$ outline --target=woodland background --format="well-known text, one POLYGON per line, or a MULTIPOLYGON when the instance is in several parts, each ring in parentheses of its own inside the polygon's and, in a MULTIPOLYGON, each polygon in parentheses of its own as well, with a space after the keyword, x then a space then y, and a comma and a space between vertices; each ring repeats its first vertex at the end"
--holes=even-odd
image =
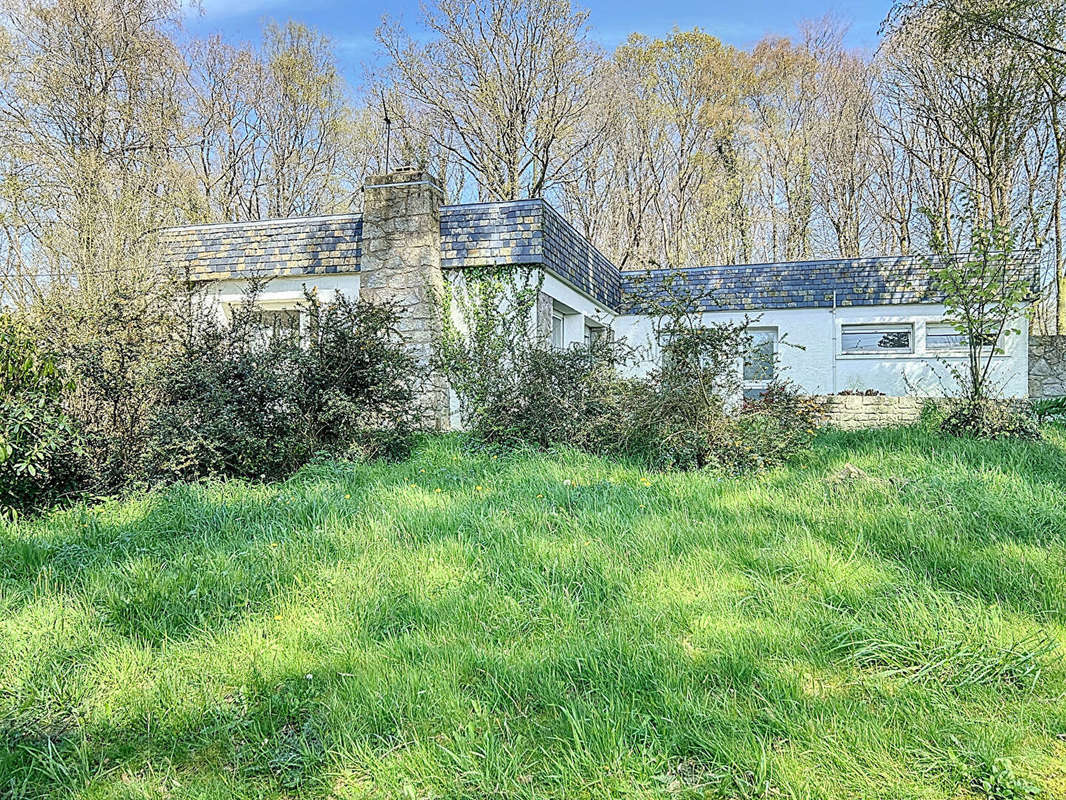
POLYGON ((1041 263, 1045 297, 1033 323, 1036 332, 1066 332, 1066 260, 1063 212, 1066 157, 1066 1, 1056 0, 911 0, 892 7, 875 52, 849 50, 841 23, 827 19, 803 25, 797 37, 768 37, 747 50, 724 44, 709 31, 676 31, 659 40, 635 33, 611 53, 594 43, 586 11, 557 0, 438 0, 424 8, 417 36, 385 17, 376 31, 381 63, 356 87, 343 82, 329 36, 296 23, 266 26, 258 43, 239 46, 185 34, 181 0, 0 0, 0 300, 24 309, 53 302, 57 292, 76 287, 79 296, 136 296, 130 287, 153 280, 154 231, 166 226, 358 210, 364 177, 386 167, 385 107, 391 120, 390 164, 423 163, 442 177, 449 202, 546 197, 623 269, 967 250, 975 228, 1003 227, 1041 263))

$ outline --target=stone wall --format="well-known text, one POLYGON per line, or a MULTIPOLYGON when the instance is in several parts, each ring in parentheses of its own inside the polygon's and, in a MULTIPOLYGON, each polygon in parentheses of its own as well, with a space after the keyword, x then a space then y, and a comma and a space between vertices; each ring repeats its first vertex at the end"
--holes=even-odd
MULTIPOLYGON (((417 170, 405 170, 369 178, 364 190, 360 296, 373 301, 392 301, 398 303, 402 311, 398 328, 407 346, 422 367, 428 368, 441 334, 439 301, 444 289, 441 254, 440 213, 442 193, 437 182, 427 173, 417 170)), ((449 402, 447 384, 441 375, 430 375, 417 396, 425 427, 441 430, 448 428, 449 402)))
POLYGON ((1056 336, 1029 336, 1029 394, 1031 398, 1066 396, 1066 334, 1056 336))
POLYGON ((909 425, 918 421, 923 407, 931 399, 916 397, 867 396, 832 395, 815 398, 823 404, 826 424, 844 430, 854 430, 909 425))

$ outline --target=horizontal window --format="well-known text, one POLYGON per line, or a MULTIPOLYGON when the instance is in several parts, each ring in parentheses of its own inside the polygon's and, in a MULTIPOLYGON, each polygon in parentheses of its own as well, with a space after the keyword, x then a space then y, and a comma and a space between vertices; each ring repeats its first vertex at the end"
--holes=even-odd
POLYGON ((841 331, 841 349, 844 354, 881 353, 909 353, 913 351, 913 336, 912 325, 843 325, 841 331))
POLYGON ((926 327, 926 347, 930 350, 948 350, 963 349, 967 348, 968 336, 959 332, 951 323, 929 323, 926 327))
MULTIPOLYGON (((940 323, 929 323, 926 327, 926 349, 931 350, 941 351, 948 350, 966 350, 969 346, 969 338, 966 334, 959 331, 953 324, 942 322, 940 323)), ((995 346, 996 337, 992 332, 979 337, 979 342, 982 347, 995 346)))
POLYGON ((258 311, 256 315, 256 323, 265 330, 277 335, 290 335, 298 332, 300 325, 300 311, 295 309, 271 309, 258 311))

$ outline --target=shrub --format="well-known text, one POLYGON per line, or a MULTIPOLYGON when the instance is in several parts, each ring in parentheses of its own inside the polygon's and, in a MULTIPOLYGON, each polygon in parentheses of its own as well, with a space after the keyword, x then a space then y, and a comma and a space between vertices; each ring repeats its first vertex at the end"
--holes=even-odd
POLYGON ((555 351, 545 348, 530 348, 515 362, 511 378, 501 385, 502 391, 488 391, 483 405, 475 409, 471 415, 472 429, 483 441, 508 445, 529 444, 544 448, 562 444, 592 449, 597 438, 598 421, 604 417, 612 403, 612 395, 619 380, 615 370, 615 347, 605 341, 590 348, 576 346, 565 351, 555 351))
POLYGON ((1066 422, 1066 396, 1042 398, 1032 401, 1032 408, 1033 414, 1038 423, 1059 422, 1066 422))
POLYGON ((739 470, 775 465, 811 440, 817 411, 795 391, 782 385, 773 387, 760 402, 742 403, 742 377, 737 365, 754 350, 748 320, 707 325, 688 312, 699 300, 686 296, 661 304, 655 332, 664 354, 663 363, 641 378, 623 378, 622 369, 635 360, 635 351, 607 337, 560 352, 549 348, 545 334, 533 328, 540 286, 521 272, 485 271, 464 276, 446 298, 444 343, 437 365, 458 395, 464 425, 479 441, 509 445, 524 443, 544 448, 563 443, 604 455, 621 456, 657 469, 696 469, 710 465, 739 470))
POLYGON ((63 403, 69 384, 61 374, 55 356, 43 351, 16 320, 5 314, 0 314, 0 517, 12 516, 54 500, 74 487, 79 446, 75 425, 65 411, 63 403))
POLYGON ((770 385, 758 400, 746 402, 738 419, 738 440, 742 449, 730 460, 733 466, 741 468, 760 468, 782 464, 795 453, 809 446, 823 415, 823 410, 818 402, 802 393, 793 385, 781 382, 770 385))
POLYGON ((308 322, 301 336, 267 335, 258 323, 255 300, 260 288, 254 285, 245 302, 235 310, 229 323, 221 321, 207 303, 192 303, 188 327, 175 355, 158 374, 160 398, 151 418, 141 472, 150 479, 194 478, 208 475, 275 478, 293 471, 315 455, 399 455, 406 451, 413 428, 412 408, 417 369, 395 329, 397 308, 339 297, 327 306, 309 293, 303 309, 308 322))
POLYGON ((79 428, 83 441, 84 488, 95 493, 110 493, 123 487, 137 468, 146 443, 147 423, 158 400, 157 373, 170 354, 172 340, 181 323, 181 307, 176 303, 178 284, 162 275, 139 274, 76 289, 61 286, 46 294, 32 311, 34 331, 56 357, 63 372, 71 378, 65 407, 79 428))
POLYGON ((1036 439, 1040 438, 1040 430, 1032 416, 1015 401, 986 398, 980 401, 964 398, 953 401, 941 423, 941 430, 952 435, 994 439, 1001 438, 1036 439))

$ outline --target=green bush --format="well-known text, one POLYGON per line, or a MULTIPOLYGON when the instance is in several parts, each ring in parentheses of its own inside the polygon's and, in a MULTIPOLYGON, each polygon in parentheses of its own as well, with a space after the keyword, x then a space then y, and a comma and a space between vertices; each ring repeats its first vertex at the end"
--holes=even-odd
POLYGON ((445 307, 445 338, 438 366, 457 393, 465 427, 479 441, 504 445, 528 444, 543 448, 564 444, 600 454, 631 459, 655 469, 694 469, 713 466, 735 471, 775 465, 810 443, 818 411, 798 392, 781 384, 771 387, 760 401, 741 403, 743 384, 738 364, 754 350, 748 320, 706 325, 685 310, 698 305, 692 298, 681 298, 659 308, 656 332, 664 354, 663 363, 640 378, 623 378, 623 370, 638 354, 607 336, 560 352, 549 347, 543 332, 532 329, 540 286, 520 272, 488 271, 468 274, 453 290, 445 307))
POLYGON ((61 374, 54 356, 42 350, 17 321, 8 315, 0 313, 0 516, 8 517, 40 506, 56 499, 72 489, 75 483, 79 447, 76 427, 64 409, 64 397, 69 387, 61 374))
POLYGON ((761 468, 782 464, 795 453, 809 447, 819 425, 823 412, 818 402, 803 394, 793 385, 781 382, 770 385, 758 400, 746 402, 737 420, 737 439, 741 444, 728 463, 738 469, 761 468))
POLYGON ((1066 421, 1066 396, 1051 397, 1034 400, 1031 404, 1034 416, 1039 423, 1057 422, 1061 423, 1066 421))
POLYGON ((963 398, 953 401, 941 423, 941 430, 951 435, 993 439, 1003 438, 1032 439, 1040 439, 1040 430, 1032 415, 1015 401, 987 398, 979 401, 963 398))
POLYGON ((190 304, 194 309, 180 347, 158 375, 159 399, 148 423, 148 439, 141 465, 142 475, 151 480, 192 479, 204 476, 234 476, 268 479, 286 475, 318 454, 334 456, 363 455, 403 455, 413 431, 413 393, 418 377, 415 363, 403 347, 395 327, 398 312, 393 306, 351 301, 341 295, 332 305, 321 304, 314 295, 308 295, 303 310, 308 321, 301 335, 267 335, 259 324, 254 291, 228 322, 221 322, 206 304, 190 304))

